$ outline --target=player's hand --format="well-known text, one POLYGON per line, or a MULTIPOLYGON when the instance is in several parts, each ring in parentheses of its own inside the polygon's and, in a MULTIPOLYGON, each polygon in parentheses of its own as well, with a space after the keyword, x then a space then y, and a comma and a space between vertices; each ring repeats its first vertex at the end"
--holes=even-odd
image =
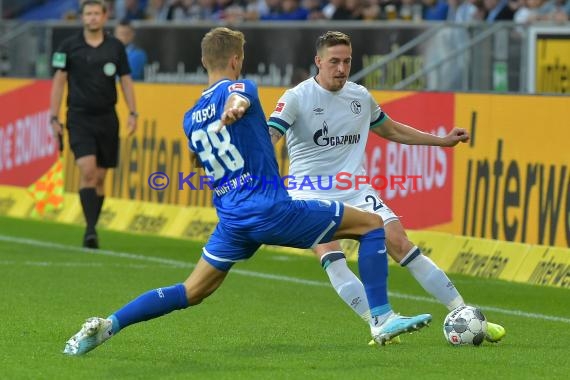
POLYGON ((63 142, 63 126, 61 122, 56 118, 52 118, 50 122, 52 129, 54 137, 57 139, 58 143, 58 149, 60 153, 64 151, 63 142))
POLYGON ((245 111, 245 107, 231 107, 224 111, 221 117, 221 124, 217 127, 216 128, 216 132, 218 132, 225 126, 233 124, 235 122, 240 119, 244 115, 245 111))
POLYGON ((63 132, 62 123, 58 120, 54 118, 50 121, 50 124, 52 128, 54 136, 54 137, 58 138, 58 136, 61 136, 63 132))
POLYGON ((443 143, 442 146, 447 147, 452 147, 456 145, 460 142, 465 143, 469 141, 470 137, 466 129, 454 127, 443 139, 443 143))
POLYGON ((137 117, 134 115, 130 115, 128 119, 128 125, 127 123, 128 129, 128 136, 132 136, 136 131, 137 127, 137 117))

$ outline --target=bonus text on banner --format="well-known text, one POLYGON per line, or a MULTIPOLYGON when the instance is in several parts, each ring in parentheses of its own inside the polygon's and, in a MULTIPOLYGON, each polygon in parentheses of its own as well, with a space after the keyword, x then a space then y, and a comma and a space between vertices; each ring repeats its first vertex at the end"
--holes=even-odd
POLYGON ((51 86, 50 81, 37 81, 9 91, 0 95, 0 102, 2 109, 0 113, 0 185, 28 186, 44 174, 58 158, 57 140, 53 136, 49 122, 49 93, 51 86))
MULTIPOLYGON (((419 229, 450 222, 452 217, 453 158, 455 149, 466 149, 465 145, 451 148, 406 145, 388 141, 370 132, 366 150, 368 174, 372 177, 377 175, 392 176, 418 177, 417 187, 387 187, 379 192, 381 196, 396 213, 405 217, 405 227, 419 229)), ((385 112, 391 117, 421 130, 442 136, 446 135, 454 126, 454 94, 427 94, 417 93, 381 104, 385 112)), ((380 100, 384 97, 380 93, 375 97, 380 100)))

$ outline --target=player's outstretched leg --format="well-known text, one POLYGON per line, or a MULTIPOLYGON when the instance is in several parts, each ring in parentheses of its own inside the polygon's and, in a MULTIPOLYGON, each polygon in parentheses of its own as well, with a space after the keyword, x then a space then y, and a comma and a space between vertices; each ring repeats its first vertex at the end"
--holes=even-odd
MULTIPOLYGON (((433 296, 450 311, 465 304, 461 295, 447 275, 428 257, 423 255, 420 249, 411 242, 410 242, 402 225, 399 221, 394 221, 385 226, 387 237, 386 244, 392 258, 402 266, 408 269, 413 276, 426 291, 433 296)), ((505 329, 500 325, 488 322, 488 330, 486 336, 486 340, 490 342, 499 342, 506 334, 505 329)))
POLYGON ((106 319, 96 317, 90 318, 84 323, 80 331, 67 341, 63 353, 74 356, 82 355, 94 349, 125 328, 133 324, 163 316, 175 310, 185 309, 190 306, 198 304, 217 289, 226 277, 227 273, 216 268, 201 258, 187 280, 182 284, 151 290, 141 295, 124 306, 106 319))
MULTIPOLYGON (((347 265, 346 258, 338 241, 318 245, 314 250, 317 256, 320 257, 321 264, 328 276, 331 284, 339 296, 366 324, 370 325, 370 311, 364 287, 360 280, 347 265)), ((394 338, 385 344, 395 344, 400 343, 400 339, 398 335, 394 338)), ((373 338, 367 345, 375 347, 376 343, 373 338)))
POLYGON ((337 241, 332 242, 319 245, 315 248, 315 252, 320 259, 322 267, 328 276, 331 284, 341 299, 363 320, 368 324, 370 320, 370 311, 364 287, 361 281, 352 271, 348 266, 345 255, 341 250, 340 243, 337 241))
POLYGON ((84 323, 80 331, 67 341, 65 348, 63 352, 69 355, 82 355, 92 350, 100 345, 123 329, 133 324, 155 318, 169 313, 175 310, 183 309, 189 307, 189 301, 186 295, 186 290, 184 284, 179 284, 169 287, 154 289, 141 295, 124 306, 106 319, 96 317, 90 318, 84 323))
POLYGON ((82 326, 81 330, 68 340, 66 343, 63 353, 69 355, 82 355, 92 350, 103 343, 113 335, 112 326, 112 320, 95 317, 93 317, 86 320, 86 321, 82 326))
MULTIPOLYGON (((433 296, 450 311, 465 304, 461 295, 447 275, 428 257, 423 255, 420 249, 408 240, 407 236, 403 227, 399 221, 394 221, 386 226, 387 239, 386 244, 392 257, 403 267, 407 268, 413 276, 424 289, 433 296)), ((506 335, 505 329, 500 325, 488 322, 488 327, 486 337, 486 341, 497 343, 506 335)))
POLYGON ((412 317, 405 317, 398 314, 394 313, 388 301, 387 288, 388 267, 386 246, 382 244, 382 248, 377 242, 384 240, 384 231, 380 229, 369 232, 360 238, 360 242, 358 263, 361 276, 367 296, 370 307, 371 319, 370 324, 372 337, 377 344, 383 346, 403 333, 416 331, 428 325, 431 320, 431 314, 423 314, 412 317))
POLYGON ((372 336, 376 343, 383 345, 390 340, 405 332, 410 332, 418 330, 427 325, 431 320, 431 315, 423 314, 412 317, 404 317, 394 313, 388 301, 387 284, 388 269, 387 250, 385 243, 385 233, 382 221, 379 216, 374 214, 345 205, 342 223, 336 233, 335 238, 358 235, 360 240, 358 263, 361 280, 364 286, 371 314, 370 328, 372 336))

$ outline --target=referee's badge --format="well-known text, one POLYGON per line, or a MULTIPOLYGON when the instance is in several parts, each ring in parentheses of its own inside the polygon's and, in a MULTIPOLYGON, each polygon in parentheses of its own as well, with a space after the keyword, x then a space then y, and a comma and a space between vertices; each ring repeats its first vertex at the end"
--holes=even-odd
POLYGON ((116 73, 116 65, 110 61, 103 66, 103 70, 106 76, 114 76, 116 73))
POLYGON ((56 52, 53 54, 52 61, 52 66, 55 68, 65 68, 66 66, 66 53, 56 52))

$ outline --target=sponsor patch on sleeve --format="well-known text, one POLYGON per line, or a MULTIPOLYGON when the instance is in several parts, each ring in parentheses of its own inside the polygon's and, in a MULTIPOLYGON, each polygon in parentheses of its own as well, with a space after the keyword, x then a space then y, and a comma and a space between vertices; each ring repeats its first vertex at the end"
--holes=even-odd
POLYGON ((236 91, 245 92, 245 87, 244 83, 234 83, 228 87, 228 91, 231 92, 236 91))
POLYGON ((279 102, 279 104, 278 102, 274 111, 275 112, 277 113, 281 113, 283 110, 286 104, 285 102, 279 102))

